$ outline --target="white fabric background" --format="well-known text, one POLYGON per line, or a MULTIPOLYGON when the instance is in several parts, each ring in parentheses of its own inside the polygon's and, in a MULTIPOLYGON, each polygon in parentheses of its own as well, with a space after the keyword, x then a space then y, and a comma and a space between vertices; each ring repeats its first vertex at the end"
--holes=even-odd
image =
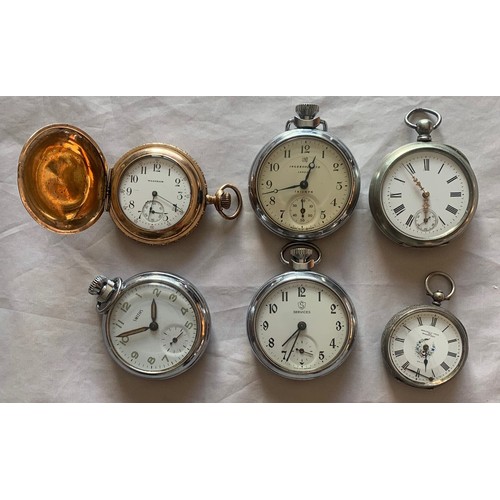
POLYGON ((500 98, 473 97, 320 97, 63 98, 0 98, 0 268, 2 283, 0 294, 0 402, 500 402, 500 344, 498 332, 500 285, 500 260, 498 159, 500 148, 500 98), (287 381, 266 370, 255 358, 248 343, 245 322, 248 305, 253 295, 267 279, 288 269, 280 263, 279 252, 285 241, 269 233, 255 218, 247 194, 248 175, 254 157, 266 142, 284 130, 285 121, 293 116, 296 103, 316 101, 331 133, 342 139, 353 152, 361 171, 361 195, 352 219, 338 232, 318 242, 324 256, 316 271, 329 275, 346 289, 355 305, 360 325, 352 355, 335 373, 310 382, 287 381), (58 121, 82 127, 101 146, 110 167, 127 150, 146 142, 158 141, 174 144, 188 151, 203 168, 211 194, 226 181, 238 185, 244 197, 244 212, 237 222, 224 221, 211 206, 194 234, 170 247, 149 247, 130 240, 117 229, 106 212, 94 226, 79 235, 60 236, 41 228, 24 210, 17 191, 17 159, 24 143, 38 128, 58 121), (404 115, 415 106, 433 107, 443 115, 443 125, 433 133, 433 140, 459 147, 469 159, 478 178, 480 193, 478 211, 466 234, 446 247, 426 250, 400 248, 385 238, 374 225, 368 206, 368 190, 371 177, 383 156, 401 145, 415 140, 415 133, 403 124, 404 115), (147 381, 123 372, 107 355, 101 336, 101 319, 95 311, 95 298, 87 293, 88 284, 97 273, 127 278, 136 273, 154 270, 174 272, 192 281, 206 298, 212 314, 212 338, 203 359, 188 372, 169 381, 147 381), (450 273, 457 283, 457 293, 444 307, 455 313, 468 329, 471 354, 463 370, 453 381, 433 391, 415 390, 392 379, 383 365, 380 352, 380 335, 391 316, 408 305, 428 302, 422 283, 426 275, 435 269, 450 273))

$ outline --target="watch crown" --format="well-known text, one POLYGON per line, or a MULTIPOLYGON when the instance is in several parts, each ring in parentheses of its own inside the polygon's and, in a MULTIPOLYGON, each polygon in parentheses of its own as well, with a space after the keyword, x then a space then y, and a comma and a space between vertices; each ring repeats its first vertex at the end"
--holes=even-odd
POLYGON ((319 106, 315 104, 306 103, 304 104, 300 104, 296 106, 296 112, 299 118, 303 120, 313 120, 316 115, 319 111, 319 106))
POLYGON ((94 295, 99 295, 106 284, 107 284, 108 280, 107 278, 101 275, 97 275, 93 280, 89 286, 88 290, 89 294, 94 295))

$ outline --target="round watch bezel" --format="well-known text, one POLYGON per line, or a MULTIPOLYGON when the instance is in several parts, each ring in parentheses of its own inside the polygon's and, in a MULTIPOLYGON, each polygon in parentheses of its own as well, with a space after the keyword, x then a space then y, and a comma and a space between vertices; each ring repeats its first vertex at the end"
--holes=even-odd
POLYGON ((468 160, 462 152, 451 146, 427 142, 416 142, 402 146, 386 156, 372 178, 369 190, 369 204, 372 215, 377 225, 383 234, 394 242, 404 246, 421 248, 438 246, 446 244, 463 233, 467 228, 475 213, 478 202, 478 187, 477 180, 468 160), (470 194, 464 218, 457 224, 438 237, 425 239, 415 238, 405 234, 395 227, 387 216, 383 207, 383 194, 382 189, 385 179, 393 166, 400 162, 402 157, 416 152, 420 152, 425 150, 440 153, 454 161, 461 169, 466 179, 470 194))
POLYGON ((345 144, 339 139, 324 131, 313 129, 294 129, 283 132, 275 137, 263 147, 256 157, 252 165, 249 178, 249 196, 252 207, 260 222, 273 233, 284 238, 305 241, 323 238, 330 235, 342 226, 352 215, 359 197, 360 187, 360 176, 358 166, 352 154, 345 144), (351 184, 348 200, 344 208, 337 218, 322 228, 313 231, 303 232, 285 228, 272 219, 265 211, 259 199, 257 184, 258 177, 265 160, 271 153, 275 149, 290 141, 303 138, 304 139, 310 138, 324 141, 337 150, 344 159, 351 184))
POLYGON ((171 273, 157 272, 143 272, 135 275, 124 281, 119 291, 113 299, 113 303, 102 316, 102 333, 106 348, 112 359, 123 369, 129 373, 143 378, 163 380, 175 377, 185 372, 195 364, 206 350, 210 336, 210 314, 207 303, 204 298, 194 285, 184 278, 171 273), (110 320, 112 312, 125 292, 134 287, 145 284, 153 286, 157 284, 170 286, 183 295, 193 308, 197 322, 196 339, 190 351, 181 363, 165 370, 149 371, 140 369, 129 364, 118 355, 110 339, 110 320))
POLYGON ((247 315, 247 334, 252 350, 259 361, 267 368, 276 374, 289 379, 298 380, 309 380, 324 376, 332 372, 342 365, 352 351, 354 341, 356 336, 357 322, 356 312, 351 300, 343 288, 337 283, 325 275, 310 271, 290 271, 274 277, 267 281, 257 292, 250 303, 247 315), (346 341, 335 358, 326 365, 305 373, 295 371, 276 365, 265 353, 261 347, 256 332, 257 313, 268 295, 275 289, 286 283, 305 280, 323 286, 331 290, 338 298, 345 310, 347 319, 347 327, 346 341))
POLYGON ((207 185, 202 171, 195 160, 184 151, 172 145, 160 143, 149 143, 137 147, 124 154, 116 163, 111 172, 110 201, 110 215, 117 226, 124 234, 137 241, 148 244, 162 245, 174 242, 190 234, 198 224, 206 210, 207 185), (150 230, 142 228, 133 223, 125 214, 119 202, 119 194, 120 186, 123 176, 131 165, 142 158, 164 158, 176 163, 186 175, 191 189, 191 200, 185 214, 178 222, 167 228, 158 230, 150 230))
POLYGON ((454 378, 462 369, 467 359, 469 350, 467 333, 464 326, 456 316, 447 310, 437 306, 431 305, 414 305, 406 308, 395 315, 391 319, 387 324, 382 335, 381 342, 382 355, 386 366, 393 377, 409 386, 426 389, 432 389, 440 386, 454 378), (390 339, 397 328, 404 320, 418 313, 429 313, 444 316, 451 324, 452 322, 459 334, 462 342, 462 355, 455 369, 444 377, 437 379, 429 384, 420 384, 414 380, 403 376, 392 361, 389 351, 390 339))

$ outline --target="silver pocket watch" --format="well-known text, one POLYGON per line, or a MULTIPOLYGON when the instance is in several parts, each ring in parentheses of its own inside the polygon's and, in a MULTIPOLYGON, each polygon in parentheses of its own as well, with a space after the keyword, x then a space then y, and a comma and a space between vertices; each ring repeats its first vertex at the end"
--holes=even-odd
POLYGON ((442 302, 450 299, 455 291, 455 283, 450 276, 442 272, 431 272, 425 280, 426 293, 433 298, 432 305, 419 305, 408 307, 397 314, 390 320, 385 329, 382 338, 382 352, 385 363, 393 376, 406 384, 414 387, 431 389, 446 383, 458 374, 464 365, 468 354, 468 339, 466 331, 461 322, 450 312, 440 307, 442 302), (445 279, 450 287, 450 291, 446 293, 439 290, 435 291, 431 290, 431 280, 438 276, 445 279))
POLYGON ((386 156, 372 178, 369 193, 369 202, 372 215, 383 234, 395 242, 405 246, 420 247, 432 247, 445 244, 464 232, 474 215, 478 201, 478 187, 476 178, 468 160, 463 153, 454 147, 432 142, 431 133, 442 123, 442 117, 438 112, 425 108, 417 108, 410 111, 405 118, 406 125, 416 130, 418 136, 416 142, 402 146, 386 156), (435 119, 422 118, 412 123, 413 118, 416 114, 431 116, 435 119))
POLYGON ((102 331, 105 345, 112 359, 122 368, 132 374, 151 379, 167 379, 178 375, 186 371, 198 361, 207 347, 210 331, 210 315, 208 307, 200 292, 187 280, 176 275, 160 272, 144 272, 136 275, 124 281, 120 278, 109 279, 103 276, 97 276, 92 282, 89 288, 89 293, 97 296, 97 310, 102 316, 102 331))
POLYGON ((267 229, 280 236, 294 240, 312 240, 328 236, 344 224, 352 214, 358 199, 360 187, 359 169, 353 155, 343 142, 329 133, 327 123, 318 116, 319 108, 316 104, 301 104, 296 107, 296 117, 287 121, 285 131, 275 137, 262 148, 253 162, 249 179, 249 195, 252 207, 259 220, 267 229))
POLYGON ((312 379, 332 372, 342 364, 351 352, 355 336, 357 322, 354 306, 346 293, 336 282, 324 275, 310 270, 321 260, 321 253, 318 247, 310 243, 293 242, 284 246, 281 252, 281 261, 290 266, 294 270, 276 276, 264 284, 251 301, 247 316, 247 334, 254 353, 260 362, 274 373, 289 379, 302 380, 312 379))

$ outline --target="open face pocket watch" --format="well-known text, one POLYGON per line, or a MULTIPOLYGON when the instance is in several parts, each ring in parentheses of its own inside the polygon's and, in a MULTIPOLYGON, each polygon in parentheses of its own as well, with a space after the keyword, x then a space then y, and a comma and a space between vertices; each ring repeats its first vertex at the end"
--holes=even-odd
POLYGON ((353 155, 341 140, 329 134, 326 122, 317 115, 319 107, 313 104, 301 104, 296 107, 297 115, 286 123, 285 132, 278 135, 262 148, 253 162, 249 179, 249 193, 251 204, 260 222, 275 234, 289 239, 300 240, 309 240, 318 239, 331 234, 346 222, 354 210, 359 194, 360 185, 359 170, 353 155), (296 128, 291 129, 292 123, 296 128))
POLYGON ((293 270, 276 276, 263 285, 250 303, 247 318, 247 334, 254 353, 261 363, 275 373, 284 377, 297 380, 311 379, 330 373, 341 365, 351 352, 356 330, 356 317, 354 308, 346 292, 335 282, 324 275, 310 271, 320 261, 321 255, 319 248, 309 243, 292 242, 284 246, 281 252, 281 258, 284 263, 291 266, 293 270))
POLYGON ((109 279, 103 276, 97 276, 92 282, 89 288, 89 293, 97 296, 97 310, 102 316, 102 331, 105 345, 113 360, 129 373, 151 379, 167 379, 183 373, 199 360, 208 345, 210 327, 210 316, 208 306, 199 291, 187 280, 173 274, 158 272, 146 272, 134 276, 124 281, 120 278, 109 279))
POLYGON ((425 283, 426 293, 433 298, 433 305, 420 305, 408 307, 394 316, 387 325, 382 336, 382 352, 384 360, 391 374, 399 380, 413 387, 431 389, 441 385, 450 380, 460 372, 467 358, 468 352, 468 339, 466 331, 461 322, 451 313, 439 307, 442 302, 450 299, 455 290, 455 283, 449 275, 441 272, 433 272, 427 276, 425 283), (438 276, 448 281, 451 290, 447 293, 439 290, 433 292, 430 287, 430 281, 438 276))
POLYGON ((83 131, 70 125, 55 124, 40 129, 27 141, 20 155, 18 167, 18 187, 23 204, 32 217, 43 226, 58 233, 77 233, 94 224, 106 208, 119 229, 129 237, 143 243, 160 245, 170 243, 190 234, 203 216, 207 204, 214 204, 219 213, 226 219, 234 219, 239 215, 242 203, 240 192, 234 185, 224 184, 214 196, 208 195, 204 175, 194 159, 177 147, 160 143, 145 144, 133 149, 122 156, 108 175, 106 161, 98 145, 83 131), (230 215, 226 212, 231 206, 231 195, 228 189, 237 196, 236 208, 230 215))
POLYGON ((441 115, 435 111, 425 108, 417 108, 410 111, 405 118, 405 123, 418 132, 417 142, 402 146, 385 157, 372 179, 369 192, 369 202, 372 215, 383 234, 395 242, 406 246, 421 247, 432 247, 444 244, 463 233, 474 215, 478 201, 478 187, 475 175, 466 157, 456 148, 446 145, 431 142, 431 132, 441 124, 441 115), (426 114, 435 117, 435 122, 427 118, 422 118, 413 123, 411 118, 417 114, 426 114))

